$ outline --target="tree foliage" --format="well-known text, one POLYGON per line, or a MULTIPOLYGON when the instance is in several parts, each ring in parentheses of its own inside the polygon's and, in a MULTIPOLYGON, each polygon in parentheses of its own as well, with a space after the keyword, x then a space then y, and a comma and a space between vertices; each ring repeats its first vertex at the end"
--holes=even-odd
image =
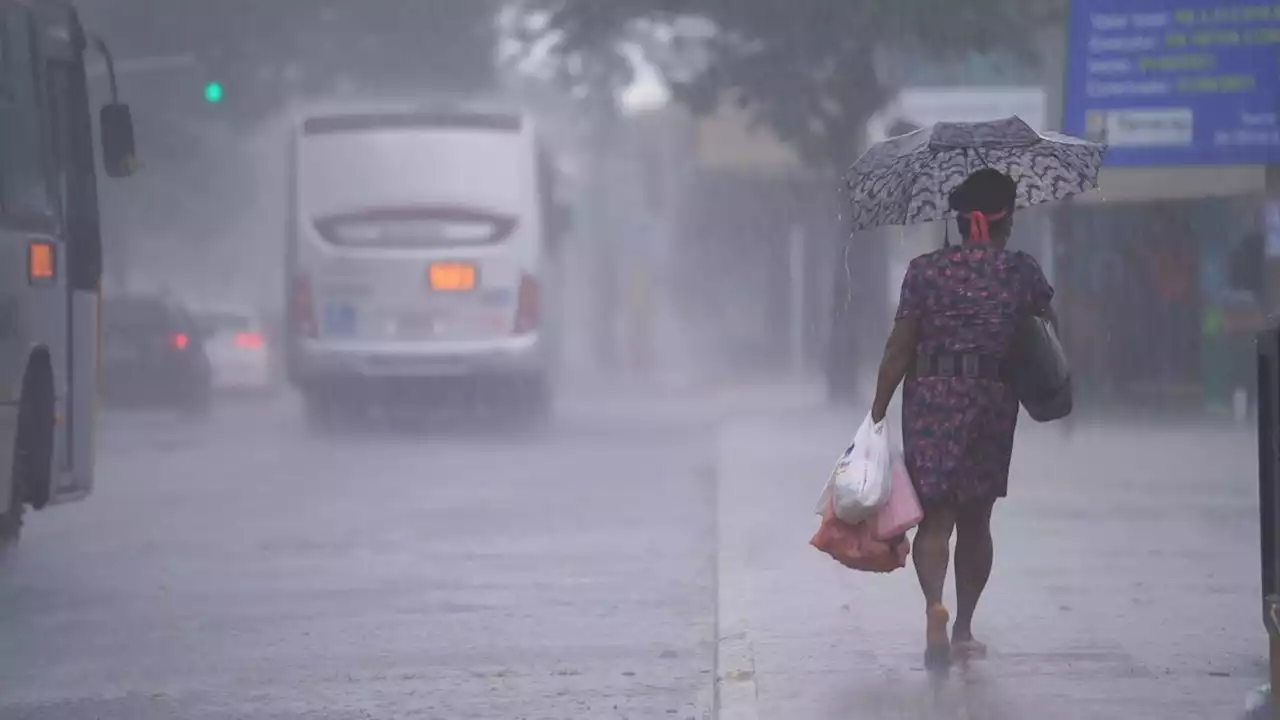
POLYGON ((700 114, 709 111, 731 91, 756 120, 769 126, 817 166, 843 165, 855 151, 865 123, 892 92, 891 80, 878 71, 887 55, 949 59, 974 51, 1004 50, 1028 62, 1036 61, 1037 26, 1060 21, 1066 0, 697 0, 524 0, 524 40, 527 46, 555 58, 563 81, 578 85, 606 71, 611 82, 628 82, 619 41, 647 31, 669 50, 687 40, 668 31, 683 18, 702 18, 715 30, 697 41, 697 66, 689 77, 681 77, 681 62, 668 62, 664 68, 678 98, 700 114))

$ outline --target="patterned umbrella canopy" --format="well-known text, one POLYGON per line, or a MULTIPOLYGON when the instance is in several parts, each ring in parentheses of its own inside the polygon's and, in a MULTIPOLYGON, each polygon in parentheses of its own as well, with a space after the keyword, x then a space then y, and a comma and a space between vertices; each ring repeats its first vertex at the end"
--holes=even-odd
POLYGON ((852 205, 852 231, 940 220, 949 215, 948 194, 975 170, 990 167, 1004 172, 1017 182, 1017 208, 1056 201, 1096 188, 1106 146, 1059 133, 1038 133, 1017 116, 999 120, 973 123, 944 122, 878 143, 857 160, 845 174, 845 183, 852 205))

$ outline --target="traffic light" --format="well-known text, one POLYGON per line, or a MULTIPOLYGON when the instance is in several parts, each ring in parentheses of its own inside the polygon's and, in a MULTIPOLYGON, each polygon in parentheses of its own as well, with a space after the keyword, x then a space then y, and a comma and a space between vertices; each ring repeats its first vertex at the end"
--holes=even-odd
POLYGON ((204 90, 204 97, 207 102, 213 104, 217 104, 221 102, 224 96, 224 90, 222 85, 215 81, 206 83, 204 90))

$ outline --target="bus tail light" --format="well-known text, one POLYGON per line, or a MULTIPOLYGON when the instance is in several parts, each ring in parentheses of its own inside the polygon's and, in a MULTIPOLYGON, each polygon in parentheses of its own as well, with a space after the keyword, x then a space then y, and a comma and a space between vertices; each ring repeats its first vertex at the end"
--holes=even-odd
POLYGON ((171 344, 173 348, 179 351, 185 351, 189 346, 189 337, 184 333, 175 333, 171 338, 171 344))
POLYGON ((262 348, 264 344, 264 339, 261 334, 254 332, 242 332, 235 335, 234 342, 237 348, 251 350, 257 350, 262 348))
POLYGON ((318 330, 316 318, 314 299, 309 278, 304 275, 299 275, 294 278, 292 292, 292 306, 295 329, 301 337, 317 338, 318 330))
POLYGON ((524 334, 535 332, 538 328, 540 320, 540 290, 537 279, 529 274, 522 275, 518 293, 518 303, 514 328, 514 334, 524 334))

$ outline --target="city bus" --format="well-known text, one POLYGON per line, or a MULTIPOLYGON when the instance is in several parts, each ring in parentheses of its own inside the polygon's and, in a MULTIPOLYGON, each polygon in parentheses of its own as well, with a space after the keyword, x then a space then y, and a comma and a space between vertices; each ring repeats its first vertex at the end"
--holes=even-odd
POLYGON ((109 177, 126 177, 135 171, 132 122, 128 107, 118 102, 113 63, 104 42, 86 33, 72 4, 58 0, 0 0, 0 29, 4 62, 0 66, 0 549, 13 545, 21 533, 24 510, 80 500, 91 492, 94 480, 94 432, 99 374, 103 250, 98 206, 93 122, 85 63, 86 52, 97 51, 105 58, 113 97, 98 113, 103 168, 109 177))
POLYGON ((326 430, 352 413, 375 409, 416 411, 471 399, 523 419, 543 418, 552 404, 552 378, 558 324, 556 268, 567 212, 555 196, 557 175, 549 153, 527 112, 460 109, 452 106, 444 109, 355 110, 309 114, 299 118, 293 133, 286 266, 288 276, 286 361, 289 378, 302 393, 309 422, 326 430))

